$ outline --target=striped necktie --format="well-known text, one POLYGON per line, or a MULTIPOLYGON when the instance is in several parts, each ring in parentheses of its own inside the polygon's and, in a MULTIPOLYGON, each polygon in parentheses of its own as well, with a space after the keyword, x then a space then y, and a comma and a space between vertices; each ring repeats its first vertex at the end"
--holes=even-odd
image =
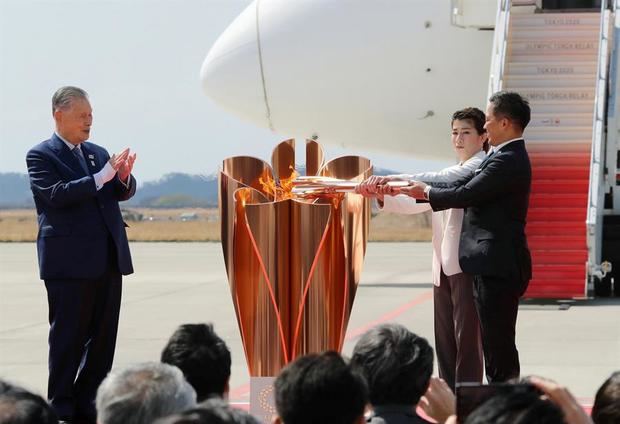
POLYGON ((79 162, 86 175, 90 174, 88 170, 87 164, 80 147, 78 146, 77 146, 72 149, 72 153, 75 155, 79 162))

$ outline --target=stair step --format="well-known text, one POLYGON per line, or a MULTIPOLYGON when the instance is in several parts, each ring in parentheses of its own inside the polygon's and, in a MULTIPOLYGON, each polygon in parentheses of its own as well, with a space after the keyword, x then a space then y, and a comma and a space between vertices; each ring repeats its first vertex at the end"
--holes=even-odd
POLYGON ((551 13, 525 14, 511 13, 511 23, 515 26, 534 26, 551 27, 555 28, 559 27, 563 29, 567 27, 571 28, 592 26, 599 27, 601 17, 600 13, 551 13))
POLYGON ((593 102, 595 98, 595 87, 593 86, 582 87, 563 87, 547 88, 543 87, 539 88, 534 87, 519 89, 520 94, 524 96, 531 101, 561 101, 570 102, 584 100, 593 102))
POLYGON ((526 227, 526 233, 527 237, 538 235, 575 235, 586 234, 585 222, 568 222, 546 221, 528 221, 526 227))
POLYGON ((569 102, 558 100, 528 99, 530 103, 531 109, 537 113, 587 113, 585 112, 594 113, 594 103, 593 98, 591 99, 570 101, 569 102))
POLYGON ((566 153, 588 155, 590 154, 592 144, 590 140, 586 141, 580 141, 562 142, 559 140, 555 140, 551 141, 542 139, 537 140, 533 139, 527 139, 526 144, 528 152, 532 153, 536 153, 538 152, 547 154, 551 152, 560 153, 566 153))
POLYGON ((544 207, 576 207, 576 206, 585 208, 587 205, 587 201, 588 193, 531 193, 529 200, 529 207, 533 208, 544 207))
POLYGON ((582 264, 574 265, 548 264, 546 265, 533 265, 533 279, 537 280, 581 278, 585 279, 586 267, 582 264))
POLYGON ((589 188, 589 180, 532 180, 531 189, 531 193, 587 193, 589 188))
POLYGON ((550 26, 538 27, 540 26, 512 26, 510 32, 510 41, 529 41, 533 40, 544 41, 554 40, 552 41, 561 41, 565 39, 594 40, 598 39, 600 29, 599 25, 584 27, 575 27, 568 30, 565 28, 558 28, 550 26))
POLYGON ((528 211, 527 218, 528 221, 558 221, 562 222, 575 221, 585 221, 586 217, 586 207, 574 207, 530 207, 528 211))
POLYGON ((585 297, 587 288, 585 278, 582 279, 569 279, 547 280, 534 280, 530 281, 528 288, 523 298, 539 298, 562 299, 568 299, 576 297, 585 297))
POLYGON ((525 139, 529 141, 539 140, 546 141, 553 143, 554 141, 565 142, 575 141, 578 142, 591 139, 593 130, 592 131, 592 126, 565 127, 555 126, 536 126, 530 127, 528 126, 524 133, 525 139))
POLYGON ((518 40, 509 42, 507 51, 508 55, 513 58, 521 56, 559 56, 563 55, 578 56, 586 56, 595 57, 598 53, 598 39, 587 39, 583 40, 578 38, 572 38, 563 40, 528 40, 522 41, 518 40))
POLYGON ((577 166, 537 166, 532 168, 532 179, 561 179, 565 178, 576 179, 589 179, 589 167, 577 166))
POLYGON ((528 123, 528 128, 543 126, 544 127, 552 127, 556 128, 569 127, 582 127, 591 126, 593 123, 593 112, 585 112, 583 113, 533 113, 529 125, 528 123))
POLYGON ((579 264, 583 265, 587 260, 587 249, 577 249, 575 250, 531 250, 532 261, 536 264, 571 264, 575 265, 579 264))
POLYGON ((528 154, 533 167, 542 166, 586 166, 590 167, 590 154, 575 153, 553 152, 548 153, 544 152, 533 152, 528 154))
POLYGON ((565 61, 553 61, 548 58, 544 58, 537 62, 521 62, 513 61, 506 64, 506 73, 508 76, 513 75, 528 75, 551 76, 578 75, 586 75, 595 74, 597 69, 597 63, 593 61, 587 62, 574 63, 565 61))
POLYGON ((569 74, 523 75, 517 75, 509 74, 504 76, 504 81, 507 86, 518 91, 521 89, 560 88, 589 87, 595 87, 596 77, 595 72, 590 75, 569 74))
POLYGON ((575 63, 557 62, 553 61, 548 58, 544 58, 538 62, 510 62, 506 65, 505 72, 508 76, 517 75, 561 76, 570 75, 595 75, 597 70, 597 61, 575 63))
POLYGON ((587 250, 586 238, 585 234, 581 236, 573 235, 566 236, 566 235, 558 236, 560 235, 550 236, 532 236, 528 238, 528 244, 531 251, 540 250, 548 250, 552 249, 563 250, 587 250))
POLYGON ((507 50, 506 63, 527 63, 538 64, 545 63, 547 60, 557 64, 563 63, 577 65, 585 65, 597 60, 597 55, 591 54, 571 54, 567 53, 557 54, 548 53, 547 55, 537 54, 532 55, 524 54, 511 55, 507 50))

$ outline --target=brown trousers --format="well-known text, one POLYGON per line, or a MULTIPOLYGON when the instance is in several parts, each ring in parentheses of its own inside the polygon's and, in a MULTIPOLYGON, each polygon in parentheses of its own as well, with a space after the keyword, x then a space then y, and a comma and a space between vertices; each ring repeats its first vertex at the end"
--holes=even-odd
POLYGON ((454 391, 456 382, 481 382, 483 377, 483 354, 479 318, 474 302, 473 289, 473 276, 463 273, 446 276, 442 270, 440 278, 440 287, 434 286, 434 326, 436 350, 438 361, 439 374, 454 391))

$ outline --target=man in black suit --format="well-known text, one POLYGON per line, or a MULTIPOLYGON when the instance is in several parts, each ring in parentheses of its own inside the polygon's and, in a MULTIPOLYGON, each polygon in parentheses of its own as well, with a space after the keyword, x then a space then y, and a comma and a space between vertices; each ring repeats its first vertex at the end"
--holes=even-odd
POLYGON ((487 108, 485 128, 493 151, 471 175, 449 186, 417 182, 399 191, 415 198, 428 200, 434 211, 450 208, 464 208, 465 212, 460 241, 459 262, 463 272, 474 275, 474 297, 480 320, 487 378, 491 382, 501 382, 519 376, 520 368, 518 353, 515 344, 515 330, 519 298, 524 293, 531 278, 531 259, 525 234, 525 229, 531 181, 531 166, 522 135, 530 119, 530 108, 528 102, 515 92, 498 92, 491 97, 487 108))
POLYGON ((126 149, 120 154, 110 156, 104 148, 88 142, 92 120, 92 110, 85 91, 76 87, 62 87, 52 97, 52 108, 56 129, 51 138, 33 147, 28 153, 26 158, 32 191, 37 211, 39 228, 37 241, 40 275, 46 285, 49 310, 49 365, 48 398, 53 409, 60 418, 69 422, 95 423, 96 414, 94 402, 97 388, 111 368, 115 347, 121 298, 121 277, 133 272, 127 237, 118 202, 128 199, 136 192, 136 182, 131 173, 136 156, 126 149))

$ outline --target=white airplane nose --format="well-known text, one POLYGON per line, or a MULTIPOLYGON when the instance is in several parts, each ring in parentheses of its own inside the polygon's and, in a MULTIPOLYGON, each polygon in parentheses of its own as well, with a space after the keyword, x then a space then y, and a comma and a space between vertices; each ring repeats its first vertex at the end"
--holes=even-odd
POLYGON ((209 52, 202 65, 200 74, 202 83, 203 91, 220 106, 227 110, 243 117, 262 127, 270 127, 266 108, 261 75, 257 34, 257 5, 254 1, 241 13, 218 39, 209 52))
POLYGON ((453 158, 451 143, 438 143, 449 131, 449 117, 457 108, 484 104, 492 33, 459 29, 450 25, 449 0, 390 0, 389 4, 376 0, 254 0, 217 40, 203 63, 201 74, 204 91, 215 103, 244 120, 274 131, 285 137, 314 138, 323 143, 407 152, 435 158, 453 158), (467 63, 465 69, 455 69, 454 63, 467 63))

